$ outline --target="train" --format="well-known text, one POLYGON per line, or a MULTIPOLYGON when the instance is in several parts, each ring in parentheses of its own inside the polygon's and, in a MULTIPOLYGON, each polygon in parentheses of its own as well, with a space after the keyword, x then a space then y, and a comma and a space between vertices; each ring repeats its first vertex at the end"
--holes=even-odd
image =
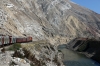
POLYGON ((19 43, 32 42, 32 37, 28 36, 30 37, 20 37, 20 38, 12 36, 4 35, 0 35, 0 47, 7 45, 16 44, 14 43, 19 43))

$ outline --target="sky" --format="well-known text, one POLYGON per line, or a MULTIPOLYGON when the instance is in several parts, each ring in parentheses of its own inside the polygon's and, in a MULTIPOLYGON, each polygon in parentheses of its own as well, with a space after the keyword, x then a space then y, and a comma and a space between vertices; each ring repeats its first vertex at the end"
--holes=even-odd
POLYGON ((74 2, 75 2, 75 3, 87 8, 89 8, 89 9, 94 11, 95 12, 100 14, 100 0, 70 0, 74 2))

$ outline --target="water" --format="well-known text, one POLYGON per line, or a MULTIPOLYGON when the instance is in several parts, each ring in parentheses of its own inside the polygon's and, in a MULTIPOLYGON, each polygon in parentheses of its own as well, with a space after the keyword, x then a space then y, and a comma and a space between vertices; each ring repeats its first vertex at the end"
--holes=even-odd
POLYGON ((61 50, 64 55, 63 60, 64 64, 67 66, 100 66, 100 64, 95 61, 93 61, 93 60, 88 58, 83 55, 71 50, 68 50, 66 47, 66 45, 61 45, 57 47, 59 48, 57 49, 61 50))

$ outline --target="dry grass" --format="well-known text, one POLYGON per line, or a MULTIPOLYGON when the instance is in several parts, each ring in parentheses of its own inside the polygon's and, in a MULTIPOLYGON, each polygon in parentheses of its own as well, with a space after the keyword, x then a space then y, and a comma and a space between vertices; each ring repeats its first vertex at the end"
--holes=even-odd
POLYGON ((24 48, 28 50, 33 49, 35 48, 33 47, 38 48, 39 48, 40 45, 48 44, 48 41, 42 40, 38 41, 35 41, 27 43, 23 43, 21 44, 22 48, 24 48))

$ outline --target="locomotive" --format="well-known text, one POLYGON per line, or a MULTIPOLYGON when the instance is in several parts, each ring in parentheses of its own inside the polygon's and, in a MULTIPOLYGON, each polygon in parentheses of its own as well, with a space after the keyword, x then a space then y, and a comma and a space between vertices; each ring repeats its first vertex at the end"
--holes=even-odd
POLYGON ((32 37, 25 37, 17 38, 13 36, 11 36, 5 35, 7 36, 3 35, 0 35, 0 47, 7 45, 14 44, 15 43, 19 43, 32 42, 32 37))

